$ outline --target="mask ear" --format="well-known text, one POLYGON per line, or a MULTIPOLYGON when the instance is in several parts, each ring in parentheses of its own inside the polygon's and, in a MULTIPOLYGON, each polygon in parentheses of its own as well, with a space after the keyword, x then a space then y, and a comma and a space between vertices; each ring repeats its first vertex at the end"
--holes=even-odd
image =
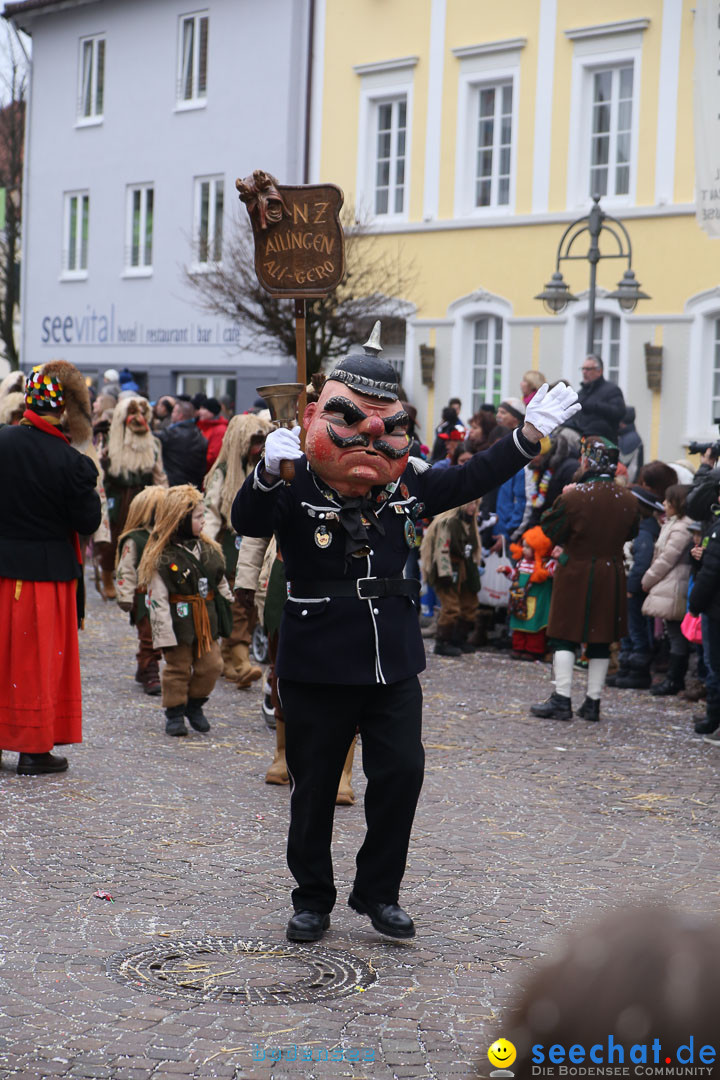
POLYGON ((318 409, 318 402, 309 402, 306 406, 303 416, 302 426, 307 431, 318 409))

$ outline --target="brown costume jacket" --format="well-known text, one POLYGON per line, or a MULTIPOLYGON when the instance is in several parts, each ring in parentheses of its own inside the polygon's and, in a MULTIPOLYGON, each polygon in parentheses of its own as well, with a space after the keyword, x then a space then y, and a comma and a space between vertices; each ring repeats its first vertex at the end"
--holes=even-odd
POLYGON ((547 635, 552 638, 579 643, 611 643, 619 640, 626 632, 626 581, 623 558, 623 544, 637 532, 638 516, 637 501, 631 493, 609 480, 598 479, 578 484, 574 489, 561 495, 541 519, 541 528, 553 542, 563 546, 564 553, 554 579, 547 635))

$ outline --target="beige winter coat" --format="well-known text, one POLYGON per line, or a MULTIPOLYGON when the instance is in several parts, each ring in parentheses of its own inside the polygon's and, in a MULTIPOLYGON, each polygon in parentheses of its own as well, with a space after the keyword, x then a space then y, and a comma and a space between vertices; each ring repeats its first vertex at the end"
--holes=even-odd
POLYGON ((687 597, 690 568, 688 554, 692 539, 687 527, 690 519, 686 517, 673 517, 663 525, 655 546, 652 563, 642 579, 642 589, 648 593, 642 608, 643 615, 671 620, 682 620, 687 610, 687 597))

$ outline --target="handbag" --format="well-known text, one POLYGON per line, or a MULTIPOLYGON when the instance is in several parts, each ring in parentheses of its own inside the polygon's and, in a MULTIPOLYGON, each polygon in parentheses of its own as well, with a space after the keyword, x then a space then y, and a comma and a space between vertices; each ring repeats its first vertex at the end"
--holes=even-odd
POLYGON ((481 585, 478 595, 480 604, 495 608, 508 606, 511 587, 511 581, 507 573, 499 569, 504 566, 508 571, 512 571, 512 563, 506 552, 505 539, 503 535, 501 553, 493 553, 487 556, 484 561, 484 569, 481 580, 481 585))
POLYGON ((701 616, 697 616, 693 615, 687 611, 681 623, 681 631, 688 641, 692 643, 702 643, 702 635, 701 616))

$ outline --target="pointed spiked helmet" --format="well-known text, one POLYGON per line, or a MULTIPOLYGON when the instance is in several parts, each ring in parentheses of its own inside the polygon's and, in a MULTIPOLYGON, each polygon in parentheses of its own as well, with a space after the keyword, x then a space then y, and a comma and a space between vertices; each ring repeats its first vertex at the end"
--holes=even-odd
POLYGON ((375 324, 368 340, 363 346, 364 354, 351 354, 343 358, 328 376, 327 381, 335 380, 343 383, 351 389, 360 394, 390 402, 399 400, 399 386, 395 369, 389 362, 380 358, 379 354, 382 350, 380 339, 381 325, 379 319, 375 324))

